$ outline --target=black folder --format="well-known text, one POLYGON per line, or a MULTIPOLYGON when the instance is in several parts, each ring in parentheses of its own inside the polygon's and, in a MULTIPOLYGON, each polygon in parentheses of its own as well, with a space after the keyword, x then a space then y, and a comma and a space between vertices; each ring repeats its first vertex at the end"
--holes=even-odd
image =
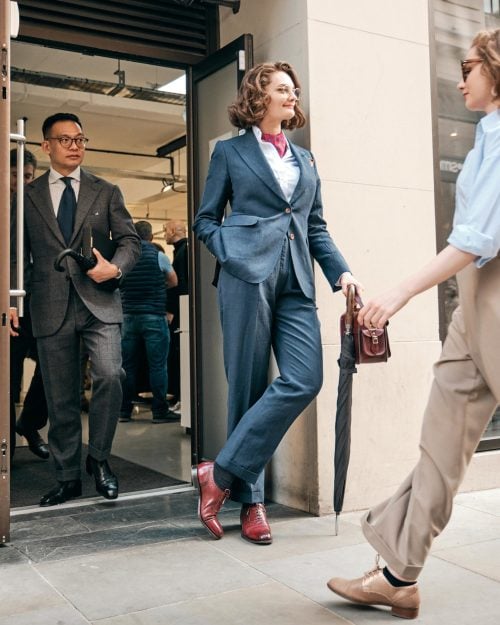
POLYGON ((117 246, 116 242, 109 237, 109 233, 105 233, 86 225, 83 230, 82 247, 82 254, 87 257, 93 257, 92 248, 96 248, 106 260, 110 261, 114 256, 117 246))

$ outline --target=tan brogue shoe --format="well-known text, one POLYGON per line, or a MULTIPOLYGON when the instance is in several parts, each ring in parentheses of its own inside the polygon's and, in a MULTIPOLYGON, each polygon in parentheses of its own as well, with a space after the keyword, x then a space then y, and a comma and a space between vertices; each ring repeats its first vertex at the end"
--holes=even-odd
POLYGON ((366 573, 363 577, 352 580, 348 580, 340 578, 332 578, 327 584, 330 589, 338 595, 355 603, 367 605, 381 605, 391 607, 392 615, 408 619, 415 619, 418 615, 420 603, 419 589, 417 584, 401 587, 394 587, 387 581, 381 568, 377 565, 374 569, 366 573))
POLYGON ((217 518, 217 514, 230 494, 229 490, 222 490, 218 487, 213 478, 214 462, 203 462, 192 468, 192 475, 194 484, 198 486, 199 492, 198 514, 202 523, 214 538, 219 539, 223 536, 223 529, 217 518))
POLYGON ((254 504, 244 505, 241 510, 240 519, 242 526, 241 536, 245 539, 256 544, 272 544, 271 530, 267 518, 266 510, 263 503, 256 503, 254 504))

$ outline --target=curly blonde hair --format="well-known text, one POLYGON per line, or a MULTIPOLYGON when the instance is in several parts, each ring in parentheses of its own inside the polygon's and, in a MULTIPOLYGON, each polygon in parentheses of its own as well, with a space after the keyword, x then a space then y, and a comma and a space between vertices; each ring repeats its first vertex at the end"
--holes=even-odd
MULTIPOLYGON (((259 123, 265 117, 270 97, 264 90, 270 83, 272 74, 282 71, 289 75, 296 89, 301 87, 297 76, 291 65, 285 62, 276 62, 274 63, 261 63, 250 69, 244 76, 239 88, 237 99, 228 108, 230 122, 238 128, 247 129, 259 123)), ((296 101, 294 118, 282 121, 282 128, 291 130, 305 126, 306 118, 297 101, 296 101)))
POLYGON ((479 31, 475 36, 470 47, 475 47, 479 56, 482 60, 482 70, 491 80, 493 84, 493 90, 496 97, 500 97, 500 28, 495 29, 479 31))

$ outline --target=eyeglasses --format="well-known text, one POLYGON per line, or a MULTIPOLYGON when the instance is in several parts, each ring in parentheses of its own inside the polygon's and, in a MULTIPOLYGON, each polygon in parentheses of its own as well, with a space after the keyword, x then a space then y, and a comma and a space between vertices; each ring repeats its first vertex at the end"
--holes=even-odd
POLYGON ((74 142, 77 148, 82 149, 88 143, 88 139, 82 136, 79 136, 74 138, 67 136, 61 136, 59 137, 47 137, 46 140, 54 140, 58 141, 60 145, 64 148, 70 148, 74 142))
POLYGON ((279 94, 286 95, 287 97, 294 96, 297 100, 301 98, 300 97, 301 92, 300 88, 291 88, 287 86, 282 86, 277 88, 277 90, 279 94))
POLYGON ((461 66, 462 78, 463 82, 467 82, 466 81, 473 68, 469 66, 471 65, 484 62, 483 61, 483 59, 477 58, 472 58, 474 59, 469 59, 463 60, 460 62, 461 66))

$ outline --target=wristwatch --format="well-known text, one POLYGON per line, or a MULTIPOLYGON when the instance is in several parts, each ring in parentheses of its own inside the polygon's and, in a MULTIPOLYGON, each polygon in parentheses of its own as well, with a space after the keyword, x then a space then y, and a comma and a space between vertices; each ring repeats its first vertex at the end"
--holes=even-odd
POLYGON ((118 267, 118 272, 116 276, 115 275, 115 279, 116 279, 120 280, 122 277, 122 272, 121 268, 118 267))

